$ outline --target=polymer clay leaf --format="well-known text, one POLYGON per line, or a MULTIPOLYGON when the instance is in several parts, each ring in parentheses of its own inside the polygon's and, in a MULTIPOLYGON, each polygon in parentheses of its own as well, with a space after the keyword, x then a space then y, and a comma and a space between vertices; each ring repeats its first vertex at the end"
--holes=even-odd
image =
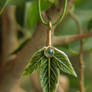
POLYGON ((30 74, 35 70, 36 70, 40 67, 41 61, 43 58, 44 48, 41 49, 34 54, 31 59, 29 64, 25 70, 23 75, 27 75, 30 74))
POLYGON ((1 14, 3 10, 6 6, 8 2, 8 0, 0 0, 0 14, 1 14))
POLYGON ((64 72, 68 73, 72 75, 77 76, 73 68, 71 62, 70 64, 70 60, 69 60, 67 55, 63 52, 55 48, 54 52, 55 50, 55 52, 54 56, 53 56, 57 63, 59 69, 64 72))
POLYGON ((41 61, 40 74, 41 85, 43 89, 43 92, 56 92, 57 85, 58 83, 59 71, 54 61, 56 59, 50 58, 45 58, 43 59, 45 60, 41 61))

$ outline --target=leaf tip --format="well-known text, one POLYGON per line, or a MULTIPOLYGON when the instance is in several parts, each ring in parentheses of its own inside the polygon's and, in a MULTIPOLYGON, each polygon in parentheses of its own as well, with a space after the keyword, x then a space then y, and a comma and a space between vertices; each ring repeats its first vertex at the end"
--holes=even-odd
POLYGON ((22 75, 22 77, 23 77, 29 74, 28 72, 24 71, 22 75))
POLYGON ((74 71, 72 72, 73 76, 77 78, 78 77, 76 72, 74 71))

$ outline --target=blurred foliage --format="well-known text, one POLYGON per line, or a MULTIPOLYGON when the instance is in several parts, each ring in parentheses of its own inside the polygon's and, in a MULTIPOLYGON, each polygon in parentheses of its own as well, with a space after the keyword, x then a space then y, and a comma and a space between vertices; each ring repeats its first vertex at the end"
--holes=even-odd
POLYGON ((0 14, 1 14, 3 10, 6 6, 8 2, 8 0, 0 0, 0 14))
POLYGON ((21 25, 23 28, 24 24, 24 18, 25 14, 24 16, 25 12, 25 3, 24 3, 21 5, 16 7, 16 19, 17 23, 21 25))
POLYGON ((37 25, 38 17, 38 4, 37 6, 38 2, 39 1, 35 0, 34 1, 30 3, 28 8, 26 9, 28 9, 27 16, 26 25, 28 28, 32 28, 36 26, 37 25))
POLYGON ((88 30, 90 31, 92 28, 92 18, 88 23, 88 30))
POLYGON ((75 0, 75 5, 77 9, 78 9, 91 10, 92 8, 92 0, 75 0))
MULTIPOLYGON (((37 25, 37 23, 39 20, 38 7, 38 3, 37 5, 38 0, 0 0, 0 14, 6 6, 8 1, 8 5, 16 5, 16 20, 19 25, 24 29, 23 32, 31 34, 34 32, 37 25)), ((75 0, 75 3, 73 5, 73 10, 76 15, 78 18, 82 27, 83 32, 88 32, 92 30, 92 0, 75 0)), ((85 84, 87 92, 92 92, 92 87, 91 89, 92 83, 92 74, 91 69, 92 61, 91 63, 92 57, 92 53, 88 53, 92 50, 92 37, 88 38, 83 41, 85 42, 84 47, 85 52, 87 52, 87 53, 84 58, 85 64, 85 84), (87 72, 88 71, 90 72, 87 72)), ((59 24, 55 30, 55 34, 56 36, 73 35, 77 34, 78 32, 77 26, 75 22, 69 14, 67 14, 67 15, 62 23, 60 25, 59 24)), ((60 49, 67 53, 70 57, 74 56, 77 57, 79 53, 80 45, 80 41, 78 41, 62 46, 56 46, 60 49)), ((58 0, 41 0, 41 10, 44 11, 51 7, 52 4, 58 5, 58 0)), ((71 76, 69 76, 70 78, 70 82, 71 86, 70 87, 69 92, 78 92, 79 88, 79 79, 71 78, 71 76)), ((18 49, 13 52, 13 54, 18 53, 26 44, 27 40, 25 41, 24 41, 22 45, 19 45, 18 49)), ((79 65, 77 65, 76 62, 78 62, 78 59, 77 59, 75 63, 77 66, 75 66, 75 68, 79 68, 79 65)), ((76 72, 79 73, 79 71, 76 72)), ((19 39, 19 36, 18 37, 19 39)))

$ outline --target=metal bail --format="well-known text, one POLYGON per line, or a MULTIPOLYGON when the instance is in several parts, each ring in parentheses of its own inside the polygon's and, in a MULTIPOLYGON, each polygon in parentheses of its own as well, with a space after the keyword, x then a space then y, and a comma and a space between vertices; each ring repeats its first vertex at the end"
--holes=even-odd
POLYGON ((51 47, 51 34, 52 28, 52 24, 53 23, 49 22, 49 27, 48 38, 49 42, 48 40, 48 46, 51 47))
POLYGON ((52 24, 50 20, 49 24, 50 32, 52 29, 52 24))

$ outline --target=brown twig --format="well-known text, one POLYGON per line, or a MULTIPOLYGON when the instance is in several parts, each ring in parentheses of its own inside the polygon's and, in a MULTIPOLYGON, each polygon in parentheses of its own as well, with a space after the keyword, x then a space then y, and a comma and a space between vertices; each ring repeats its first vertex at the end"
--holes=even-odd
POLYGON ((68 44, 75 41, 88 38, 91 37, 92 37, 92 32, 86 32, 88 33, 84 33, 76 35, 66 36, 61 36, 63 37, 59 36, 55 37, 57 36, 53 36, 53 41, 52 39, 53 43, 52 41, 53 45, 63 45, 68 44))
MULTIPOLYGON (((85 92, 84 85, 84 67, 83 54, 84 43, 83 39, 81 39, 80 44, 80 53, 79 57, 80 69, 80 92, 85 92)), ((75 21, 77 25, 79 35, 83 34, 82 33, 82 30, 81 25, 76 15, 72 12, 70 12, 70 14, 75 21)))
POLYGON ((79 57, 80 61, 80 92, 85 92, 84 85, 84 67, 83 54, 84 41, 82 39, 80 43, 81 44, 80 51, 80 59, 79 57))

